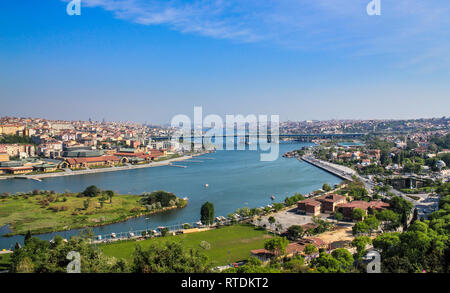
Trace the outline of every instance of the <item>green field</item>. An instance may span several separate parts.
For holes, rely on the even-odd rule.
[[[88,199],[85,197],[77,197],[76,194],[38,194],[40,195],[16,196],[10,196],[6,198],[0,199],[0,227],[9,224],[9,229],[13,232],[9,235],[24,234],[29,230],[34,234],[42,233],[109,224],[126,220],[126,219],[146,214],[145,207],[139,202],[140,196],[132,195],[115,195],[112,200],[112,204],[108,199],[101,208],[99,197],[90,198],[90,203],[87,209],[84,208],[84,201]]]
[[[11,255],[10,253],[8,254],[0,254],[0,271],[4,270],[8,270],[10,265],[10,261]]]
[[[212,263],[216,266],[247,259],[250,255],[250,250],[263,248],[265,240],[272,237],[266,231],[257,229],[251,226],[243,225],[236,225],[232,226],[228,226],[208,231],[174,236],[161,237],[140,241],[125,241],[107,244],[102,244],[98,246],[108,256],[114,256],[118,258],[130,259],[137,243],[146,249],[152,243],[160,243],[164,241],[177,241],[181,242],[185,248],[193,248],[198,250],[208,256]],[[210,244],[210,249],[205,249],[200,246],[203,240]]]

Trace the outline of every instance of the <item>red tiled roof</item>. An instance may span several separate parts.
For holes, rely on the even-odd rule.
[[[29,166],[31,167],[24,166],[22,167],[6,167],[0,168],[0,170],[12,170],[10,171],[17,170],[33,170],[33,167]]]
[[[314,206],[318,206],[322,204],[320,202],[313,199],[304,199],[306,200],[302,200],[298,202],[298,204],[300,203],[304,203],[306,205]]]
[[[337,194],[328,194],[330,195],[325,195],[318,198],[319,201],[335,202],[340,201],[346,199],[345,197]]]
[[[317,237],[310,237],[304,240],[310,240],[312,245],[313,244],[316,245],[318,247],[324,246],[326,243],[321,239]]]
[[[350,208],[360,208],[365,210],[369,208],[370,206],[369,202],[363,201],[353,201],[351,202],[339,205],[339,207]]]
[[[66,161],[71,165],[79,163],[91,163],[98,162],[115,161],[119,161],[120,159],[119,157],[115,156],[98,156],[100,157],[96,157],[76,158],[67,158]]]
[[[353,201],[345,204],[339,205],[339,207],[350,208],[360,208],[366,210],[369,208],[374,208],[378,209],[381,208],[385,208],[389,207],[389,204],[381,201],[374,201],[370,202],[362,201]]]

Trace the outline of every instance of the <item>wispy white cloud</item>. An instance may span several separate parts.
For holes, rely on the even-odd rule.
[[[382,0],[382,16],[367,16],[365,7],[371,0],[156,0],[82,0],[84,7],[100,7],[111,12],[117,18],[145,25],[165,25],[177,31],[239,42],[262,42],[290,48],[300,48],[308,50],[342,50],[348,54],[383,54],[392,58],[398,58],[400,63],[406,66],[416,66],[433,63],[448,66],[450,49],[450,0]]]

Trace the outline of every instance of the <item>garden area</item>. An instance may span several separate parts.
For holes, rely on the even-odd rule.
[[[184,248],[192,248],[200,251],[207,256],[212,261],[214,266],[225,265],[230,263],[248,259],[250,255],[250,250],[257,249],[264,247],[264,241],[272,237],[268,232],[248,225],[234,225],[232,226],[226,226],[203,232],[162,237],[153,238],[148,240],[138,241],[132,240],[98,245],[105,255],[125,259],[131,259],[136,245],[139,244],[144,249],[155,243],[161,244],[167,241],[174,241],[182,243]]]

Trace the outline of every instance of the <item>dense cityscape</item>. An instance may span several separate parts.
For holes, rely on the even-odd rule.
[[[367,262],[364,257],[371,248],[383,253],[383,272],[448,272],[448,264],[444,258],[448,251],[448,195],[450,176],[450,118],[443,117],[434,119],[353,121],[347,120],[288,122],[280,123],[280,144],[289,144],[299,141],[310,145],[281,154],[287,159],[298,159],[343,179],[341,183],[333,185],[324,183],[321,189],[305,194],[296,193],[281,202],[275,202],[265,207],[241,207],[226,217],[214,215],[214,206],[208,202],[202,206],[201,221],[176,227],[101,236],[92,235],[73,239],[109,245],[109,249],[122,249],[121,240],[136,239],[137,241],[187,233],[228,229],[246,230],[253,226],[273,236],[259,249],[247,249],[248,259],[237,258],[233,265],[225,265],[220,259],[196,259],[200,267],[191,272],[221,271],[228,272],[360,272],[367,270]],[[170,165],[175,161],[188,160],[196,156],[200,158],[214,150],[206,150],[202,144],[193,143],[191,149],[183,149],[169,139],[176,129],[160,126],[144,125],[130,122],[56,121],[42,119],[3,117],[0,121],[0,179],[15,178],[41,180],[51,177],[125,170],[144,167]],[[131,208],[126,219],[184,207],[188,201],[165,191],[142,194],[137,203],[112,191],[90,186],[81,193],[36,190],[12,194],[5,192],[1,195],[4,203],[12,204],[17,197],[36,198],[41,208],[47,208],[54,223],[47,227],[37,217],[34,223],[23,222],[22,217],[32,217],[35,207],[24,207],[9,215],[0,225],[10,224],[10,235],[25,234],[25,253],[35,253],[35,248],[28,246],[32,234],[115,223],[125,220],[116,214],[119,206],[113,207],[113,198],[120,199],[122,208],[126,203]],[[402,249],[412,245],[406,237],[424,237],[420,256],[405,251],[383,249],[388,242],[400,240]],[[145,271],[151,267],[137,267],[125,258],[111,267],[91,267],[85,271]],[[24,249],[17,242],[12,259],[11,271],[36,270],[24,267],[23,259],[15,254]],[[68,214],[79,197],[88,199],[78,202],[85,207],[71,212],[72,221],[62,220],[61,216]],[[337,135],[358,133],[358,139],[348,139],[326,135]],[[91,218],[87,221],[80,218],[83,214]],[[337,266],[329,264],[330,256]],[[0,209],[9,209],[8,204],[4,204]],[[53,243],[67,239],[55,238]],[[276,263],[284,258],[281,267]],[[170,250],[183,248],[168,246]],[[105,257],[101,253],[96,256],[101,259]],[[169,266],[164,271],[173,271]],[[3,255],[9,255],[4,248]],[[320,251],[331,253],[322,255]],[[97,204],[94,199],[100,196]],[[221,265],[211,267],[213,263]]]
[[[0,284],[5,285],[60,289],[56,281],[64,281],[63,288],[86,290],[140,290],[206,291],[257,290],[317,290],[384,290],[392,283],[418,288],[417,284],[435,286],[440,278],[445,282],[450,271],[450,39],[450,1],[396,0],[260,0],[256,1],[220,0],[77,0],[39,1],[0,1]]]

